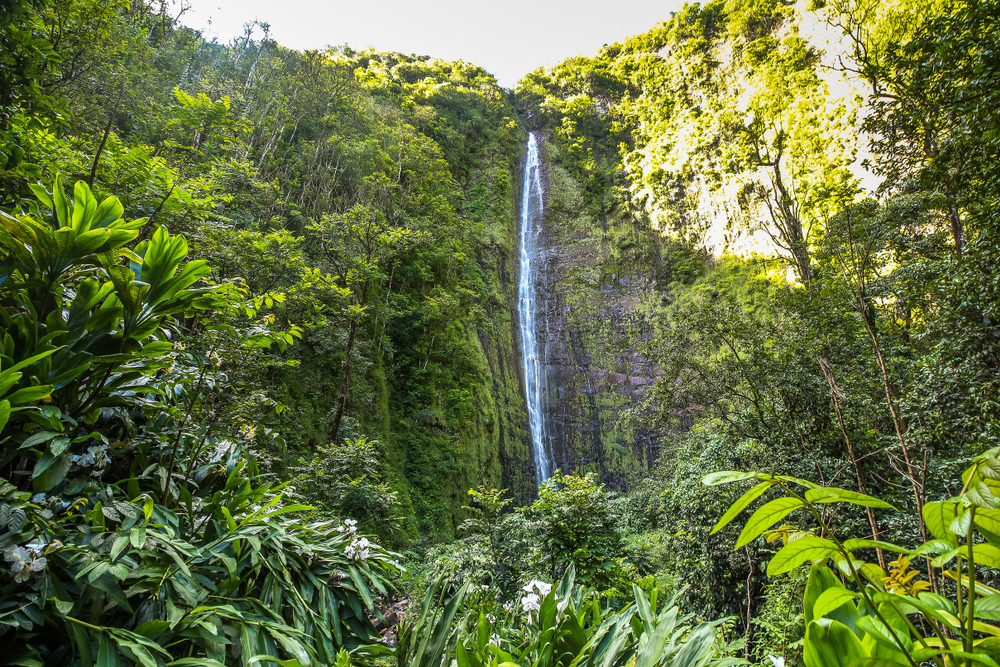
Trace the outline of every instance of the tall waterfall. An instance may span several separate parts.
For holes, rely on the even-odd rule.
[[[520,247],[519,308],[523,371],[537,478],[539,484],[550,477],[553,471],[552,455],[549,441],[546,432],[543,409],[546,390],[546,379],[536,327],[537,301],[534,285],[533,266],[537,264],[536,238],[541,226],[536,224],[536,220],[541,220],[543,208],[543,195],[538,148],[535,135],[530,132],[528,141],[522,193]]]

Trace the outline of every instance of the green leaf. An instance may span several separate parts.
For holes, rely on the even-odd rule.
[[[11,404],[20,403],[31,403],[36,402],[49,395],[53,389],[53,385],[36,385],[38,386],[26,387],[21,389],[8,396],[7,399]]]
[[[767,569],[767,575],[771,577],[791,571],[808,561],[828,558],[838,553],[837,545],[832,541],[810,535],[802,537],[788,542],[771,560]]]
[[[864,648],[861,642],[851,629],[838,621],[822,618],[808,623],[803,650],[803,657],[806,667],[850,667],[854,661],[871,657]]]
[[[84,233],[89,229],[92,218],[97,208],[97,204],[96,200],[93,196],[89,187],[86,182],[81,180],[76,182],[74,186],[74,202],[72,218],[72,227],[79,234]]]
[[[706,623],[700,626],[690,633],[686,643],[671,661],[671,667],[694,667],[703,664],[712,651],[716,634],[715,628]]]
[[[982,565],[996,569],[1000,569],[1000,548],[991,544],[977,544],[973,546],[973,556],[977,565]]]
[[[762,482],[743,494],[718,521],[713,528],[710,534],[714,534],[720,530],[733,520],[738,515],[750,504],[766,492],[775,482]]]
[[[949,531],[956,535],[961,536],[967,535],[972,521],[972,512],[963,507],[958,509],[956,516],[948,526]]]
[[[814,614],[814,609],[821,595],[826,591],[832,589],[844,589],[843,585],[830,568],[824,565],[814,565],[807,581],[803,606],[807,623],[821,617]],[[852,602],[846,602],[831,612],[824,613],[825,617],[838,621],[852,629],[856,627],[856,622],[859,616],[858,610]]]
[[[795,498],[783,497],[769,502],[756,510],[746,524],[737,541],[736,548],[742,547],[758,537],[792,512],[804,505],[803,501]]]
[[[819,504],[837,502],[844,502],[858,506],[889,509],[896,509],[892,505],[871,496],[852,491],[832,487],[810,488],[805,494],[805,499],[810,502]]]
[[[985,654],[979,653],[969,653],[963,651],[932,647],[927,649],[917,648],[912,652],[911,656],[917,664],[930,660],[934,655],[943,655],[948,657],[952,664],[960,664],[964,661],[967,660],[990,667],[998,667],[998,663]]]
[[[705,475],[702,479],[703,484],[707,486],[712,486],[734,482],[757,477],[757,473],[753,473],[732,471],[721,471]]]
[[[910,550],[891,543],[866,539],[861,539],[853,538],[843,541],[843,547],[848,551],[852,551],[864,548],[881,549],[897,553],[908,554],[914,553]]]
[[[119,662],[116,647],[108,635],[102,632],[99,636],[99,647],[96,667],[118,667]]]
[[[72,223],[72,214],[69,200],[66,196],[63,187],[61,176],[57,175],[54,180],[53,190],[54,212],[57,216],[58,224],[62,227],[70,227]]]
[[[912,648],[912,643],[908,632],[902,632],[898,629],[891,626],[887,628],[875,616],[864,616],[858,619],[858,628],[862,630],[873,638],[872,639],[883,647],[896,652],[900,651],[899,645],[893,637],[894,634],[903,644],[904,650],[908,653]]]
[[[112,561],[116,560],[126,548],[129,544],[129,534],[123,533],[116,536],[110,553],[110,557]]]
[[[995,621],[1000,620],[1000,593],[996,593],[976,600],[975,609],[975,616],[982,619]]]
[[[986,533],[990,533],[996,535],[1000,534],[1000,509],[990,508],[978,508],[975,515],[974,520],[977,527],[982,532]]]
[[[52,199],[42,185],[38,184],[29,184],[28,187],[39,201],[49,209],[53,209],[54,205]]]
[[[274,656],[268,655],[256,655],[250,659],[247,663],[249,665],[265,661],[277,663],[281,667],[310,667],[310,663],[304,665],[297,660],[293,659],[282,660]],[[178,663],[168,663],[174,665]]]
[[[935,537],[941,540],[950,541],[954,538],[949,527],[956,517],[961,503],[957,501],[936,501],[923,504],[922,514],[927,527]]]
[[[825,617],[841,607],[845,604],[853,604],[852,600],[860,597],[860,594],[841,587],[832,587],[823,591],[815,602],[812,609],[812,614],[813,618],[821,618]]]

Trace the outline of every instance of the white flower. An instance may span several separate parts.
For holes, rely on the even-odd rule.
[[[358,561],[366,560],[370,555],[370,548],[371,544],[367,538],[363,537],[359,538],[354,538],[349,545],[345,547],[345,555],[349,558]],[[351,529],[353,532],[353,525]]]
[[[40,556],[48,544],[40,539],[36,538],[36,540],[26,545],[26,548],[31,551],[36,555],[34,556]]]
[[[522,611],[529,612],[540,609],[540,600],[539,596],[533,593],[530,593],[526,596],[521,598]]]
[[[46,497],[46,493],[39,493],[32,496],[31,502],[36,503],[41,503],[45,501]]]
[[[521,589],[531,594],[533,589],[537,589],[538,593],[541,597],[545,597],[552,590],[552,585],[542,581],[533,579]]]
[[[346,519],[344,522],[347,527],[352,528],[357,525],[357,521],[352,519]]]
[[[107,452],[108,446],[104,444],[101,445],[89,447],[86,453],[82,455],[75,455],[72,461],[83,467],[88,467],[92,466],[103,467],[108,463]]]
[[[785,667],[785,657],[777,657],[772,655],[768,655],[768,657],[771,661],[774,667]]]
[[[7,561],[11,562],[11,567],[10,571],[17,583],[23,582],[30,578],[32,572],[39,572],[44,569],[46,562],[46,558],[33,559],[32,552],[23,547],[17,547],[4,553]]]
[[[30,553],[23,547],[18,546],[5,551],[5,560],[16,564],[24,561],[30,559]]]

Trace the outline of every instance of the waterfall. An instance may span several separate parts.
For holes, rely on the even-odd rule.
[[[536,327],[537,301],[534,285],[533,265],[537,263],[536,239],[540,229],[540,224],[536,226],[536,219],[541,220],[543,208],[543,194],[537,140],[531,132],[528,141],[522,193],[521,214],[519,296],[519,315],[522,351],[522,361],[530,428],[537,478],[539,484],[549,478],[553,471],[551,448],[546,432],[543,409],[546,384],[546,379]]]

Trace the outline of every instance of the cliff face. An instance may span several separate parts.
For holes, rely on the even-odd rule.
[[[610,485],[621,487],[650,468],[658,454],[656,434],[634,429],[619,418],[642,401],[656,374],[643,349],[655,320],[669,327],[669,304],[690,289],[708,256],[763,254],[797,265],[844,191],[867,179],[858,134],[859,85],[847,72],[837,71],[838,56],[844,53],[841,34],[806,0],[764,3],[716,1],[689,5],[648,32],[605,47],[594,57],[577,57],[525,75],[517,90],[518,104],[529,125],[546,136],[546,213],[538,291],[545,296],[545,356],[550,378],[550,429],[556,436],[558,462],[566,469],[596,471]],[[798,204],[792,209],[782,208],[790,191]]]
[[[586,205],[581,185],[558,165],[558,148],[546,140],[541,147],[546,162],[544,226],[539,239],[540,270],[534,278],[540,304],[540,337],[548,378],[547,416],[557,465],[564,471],[597,472],[604,483],[623,489],[652,466],[658,454],[656,441],[648,431],[619,423],[624,410],[638,406],[655,373],[642,345],[651,338],[651,330],[641,310],[656,291],[659,252],[656,237],[639,225],[631,226]]]
[[[497,296],[491,321],[488,326],[480,327],[478,334],[485,362],[489,370],[489,418],[486,426],[488,449],[495,453],[499,467],[498,474],[485,478],[482,468],[469,471],[469,479],[479,478],[485,483],[507,489],[518,504],[526,504],[537,495],[537,488],[522,376],[517,316],[517,287],[519,266],[517,259],[517,216],[513,214],[507,218],[508,227],[507,244],[490,257],[479,260],[490,277],[491,292]]]

